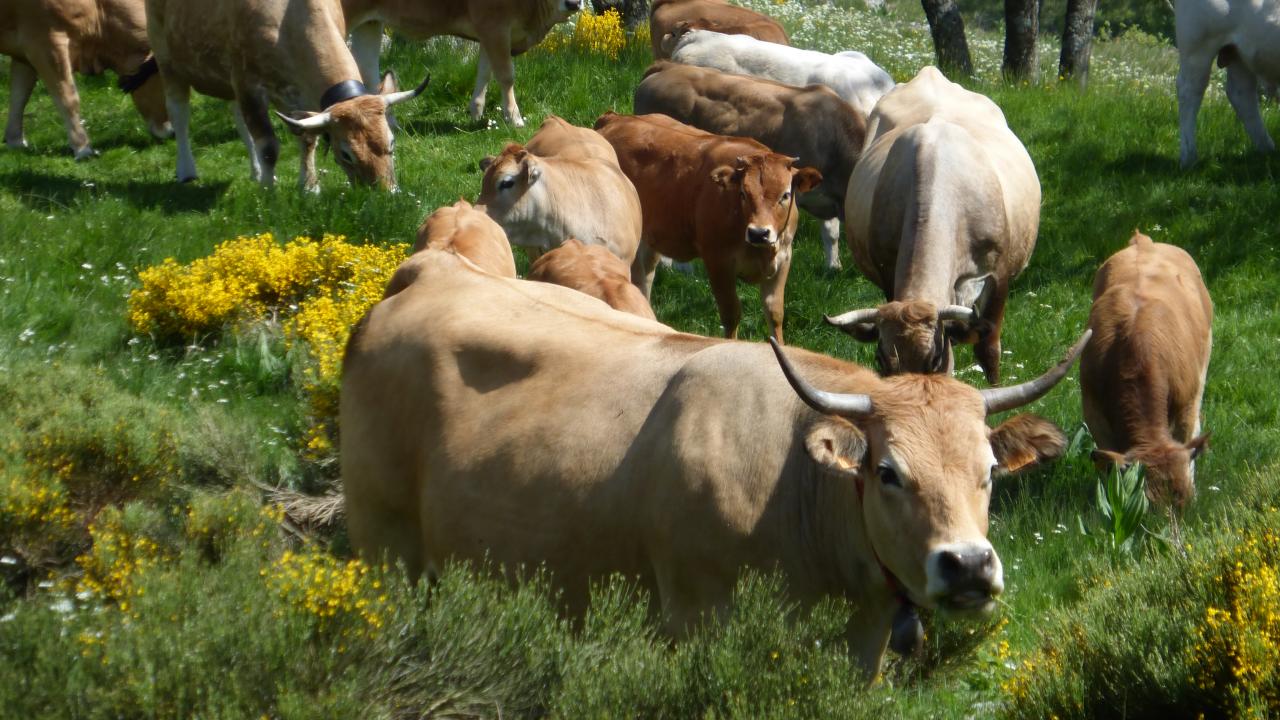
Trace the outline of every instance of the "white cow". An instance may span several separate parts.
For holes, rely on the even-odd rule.
[[[747,35],[728,35],[706,30],[687,30],[672,35],[671,58],[676,62],[710,68],[729,73],[754,76],[796,86],[819,84],[829,87],[854,107],[864,118],[868,116],[879,98],[895,87],[892,78],[860,51],[846,51],[833,55],[761,41]]]
[[[1176,39],[1180,57],[1180,66],[1177,81],[1181,143],[1181,162],[1184,168],[1193,165],[1197,158],[1196,137],[1196,119],[1215,59],[1227,72],[1226,92],[1232,105],[1251,139],[1260,150],[1268,153],[1276,147],[1264,126],[1259,109],[1259,87],[1273,87],[1280,78],[1280,0],[1178,0],[1176,7]]]

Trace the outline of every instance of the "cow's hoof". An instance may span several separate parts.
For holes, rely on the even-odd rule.
[[[508,121],[513,127],[517,128],[521,128],[525,127],[525,122],[521,115],[516,115],[509,118],[508,117]]]
[[[24,137],[19,137],[17,138],[6,138],[5,143],[6,147],[16,150],[23,150],[28,149],[29,145]]]
[[[98,152],[89,146],[84,147],[74,151],[74,157],[76,161],[83,161],[95,158],[100,154]]]
[[[159,126],[152,125],[148,127],[149,132],[153,138],[163,141],[171,139],[175,136],[171,124],[167,122]]]
[[[198,178],[198,176],[194,174],[185,176],[181,175],[177,176],[177,182],[180,184],[189,184],[195,182]]]
[[[473,123],[479,123],[483,117],[484,109],[484,104],[473,102],[469,106],[469,111],[470,117]]]

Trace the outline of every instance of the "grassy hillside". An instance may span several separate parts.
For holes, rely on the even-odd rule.
[[[433,74],[428,93],[399,113],[398,195],[350,187],[327,155],[319,196],[296,191],[296,150],[286,142],[274,191],[257,188],[225,106],[197,99],[193,124],[199,182],[175,186],[173,145],[153,143],[108,79],[81,79],[84,113],[99,159],[75,164],[48,94],[38,89],[27,114],[30,152],[0,151],[0,418],[0,660],[0,717],[372,717],[441,716],[674,717],[1076,717],[1156,714],[1230,716],[1279,704],[1273,608],[1280,595],[1275,578],[1280,397],[1271,363],[1280,351],[1276,184],[1280,158],[1254,154],[1224,98],[1211,94],[1200,117],[1201,164],[1187,173],[1178,168],[1172,48],[1145,40],[1102,43],[1095,52],[1094,84],[1086,95],[1059,86],[1009,87],[997,83],[998,41],[976,32],[977,90],[993,96],[1036,162],[1045,194],[1040,236],[1030,267],[1015,283],[1004,332],[1005,383],[1025,379],[1053,362],[1085,326],[1093,271],[1138,228],[1195,256],[1216,304],[1215,342],[1204,413],[1214,446],[1198,465],[1198,498],[1177,521],[1153,511],[1135,548],[1117,551],[1104,531],[1074,377],[1034,407],[1077,438],[1068,457],[1048,468],[997,483],[990,536],[1006,567],[1007,590],[999,616],[979,627],[931,619],[925,658],[894,664],[874,689],[860,688],[839,639],[848,608],[835,601],[803,616],[787,613],[776,578],[745,578],[734,617],[671,649],[623,581],[602,588],[591,617],[577,630],[557,618],[544,580],[509,589],[457,568],[434,587],[410,587],[396,570],[351,561],[340,527],[311,526],[271,501],[273,489],[322,496],[337,478],[332,449],[311,443],[317,408],[309,381],[323,360],[289,331],[290,302],[186,336],[141,332],[130,323],[127,299],[143,271],[171,257],[184,264],[207,256],[224,240],[270,232],[280,241],[333,234],[381,249],[408,242],[427,211],[479,191],[478,159],[530,134],[548,112],[586,126],[608,108],[624,112],[649,56],[643,44],[611,59],[588,50],[535,51],[517,61],[518,94],[529,130],[466,119],[475,56],[452,42],[394,45],[385,62],[406,82]],[[787,339],[794,344],[869,364],[873,354],[822,323],[821,314],[878,303],[878,292],[852,269],[823,271],[816,223],[804,217],[787,294]],[[902,82],[932,56],[922,21],[793,3],[773,6],[801,45],[864,50]],[[717,318],[704,273],[659,272],[653,298],[659,319],[684,331],[718,335]],[[755,288],[742,286],[745,338],[762,340],[765,329]],[[982,385],[968,349],[959,350],[960,378]],[[1280,135],[1280,116],[1268,107],[1267,126]]]

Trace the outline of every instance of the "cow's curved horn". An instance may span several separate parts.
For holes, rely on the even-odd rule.
[[[1067,354],[1059,364],[1034,380],[1014,386],[991,388],[981,390],[987,414],[993,414],[1025,405],[1042,397],[1064,377],[1081,353],[1093,333],[1088,328],[1076,344],[1071,347]]]
[[[838,327],[846,327],[858,324],[875,322],[878,318],[879,312],[879,308],[870,308],[850,311],[836,316],[823,315],[824,319],[828,324]]]
[[[276,110],[276,115],[288,125],[292,129],[297,132],[316,131],[324,129],[333,122],[332,115],[328,112],[323,112],[301,120],[295,119]]]
[[[425,91],[430,82],[430,75],[428,75],[421,84],[412,90],[404,91],[382,95],[386,107],[389,108],[395,105],[415,98]]]
[[[799,397],[814,410],[826,414],[848,416],[853,415],[857,416],[870,414],[873,409],[870,396],[862,394],[838,394],[816,389],[800,377],[785,355],[784,351],[775,338],[769,336],[769,341],[777,357],[783,373]]]
[[[978,320],[978,314],[976,309],[958,305],[948,305],[939,309],[938,316],[939,321],[963,321],[972,323]]]

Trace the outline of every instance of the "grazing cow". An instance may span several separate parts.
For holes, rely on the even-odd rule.
[[[455,559],[494,562],[511,576],[546,564],[570,614],[585,610],[590,583],[617,572],[638,580],[670,633],[679,636],[704,615],[728,610],[736,580],[745,568],[782,571],[792,600],[808,606],[831,594],[849,600],[855,609],[848,627],[849,648],[869,677],[877,674],[894,618],[912,604],[975,616],[991,610],[1003,587],[1001,562],[986,537],[993,477],[1060,455],[1066,440],[1052,422],[1022,414],[990,429],[983,418],[1034,401],[1061,379],[1081,347],[1043,377],[1016,387],[978,390],[946,376],[879,377],[869,369],[814,353],[750,343],[693,336],[609,308],[565,287],[493,277],[447,253],[427,250],[416,282],[373,308],[352,335],[346,352],[341,393],[341,461],[347,521],[353,546],[366,558],[403,560],[412,574],[432,577]]]
[[[1259,110],[1259,91],[1280,82],[1280,0],[1179,0],[1175,7],[1176,39],[1180,60],[1177,81],[1182,167],[1188,167],[1197,160],[1196,133],[1197,116],[1215,59],[1227,72],[1226,93],[1240,121],[1258,149],[1268,153],[1276,147],[1265,127]]]
[[[1154,500],[1183,504],[1194,495],[1194,460],[1207,447],[1208,433],[1201,435],[1201,406],[1211,349],[1213,305],[1195,262],[1182,248],[1156,242],[1136,231],[1128,246],[1108,259],[1095,276],[1090,324],[1094,336],[1081,357],[1080,378],[1084,417],[1098,447],[1093,458],[1102,466],[1142,463],[1147,467],[1147,493]]]
[[[284,112],[279,115],[299,138],[301,153],[300,186],[310,191],[319,189],[314,159],[316,142],[320,134],[326,134],[336,160],[351,182],[394,189],[393,137],[385,115],[389,107],[420,95],[426,83],[411,91],[397,92],[390,75],[383,81],[381,95],[371,93],[359,80],[359,70],[345,42],[345,26],[338,0],[146,0],[148,31],[160,67],[178,146],[177,180],[184,183],[198,176],[189,141],[190,89],[233,102],[233,110],[242,139],[249,150],[252,176],[265,185],[273,185],[279,148],[268,110],[269,102]],[[289,116],[295,113],[305,117],[300,120]]]
[[[588,244],[603,246],[629,265],[635,258],[642,231],[641,202],[634,185],[623,172],[613,147],[593,129],[575,127],[557,116],[549,116],[526,145],[508,144],[499,156],[483,158],[479,166],[485,172],[478,201],[505,230],[511,243],[528,249],[533,258],[572,237]]]
[[[782,45],[790,45],[789,37],[779,22],[766,15],[719,0],[654,0],[650,9],[650,35],[654,60],[670,58],[669,51],[663,47],[665,41],[670,47],[676,34],[691,29],[709,30],[725,34],[739,34]]]
[[[827,268],[839,269],[839,231],[849,179],[866,137],[865,119],[825,85],[812,85],[801,88],[749,76],[727,74],[712,69],[662,62],[653,64],[635,92],[635,114],[661,113],[711,133],[753,138],[779,153],[797,157],[797,164],[818,169],[824,178],[819,186],[797,198],[799,206],[824,221],[821,225]]]
[[[501,276],[513,278],[517,277],[516,266],[509,242],[502,228],[484,212],[484,208],[475,208],[465,200],[461,199],[452,205],[439,208],[426,217],[418,230],[412,252],[416,253],[426,248],[451,251],[466,258],[485,271]]]
[[[539,43],[554,25],[567,19],[581,8],[580,0],[342,0],[347,24],[352,30],[352,49],[360,68],[364,82],[371,84],[377,81],[384,24],[411,38],[422,40],[441,35],[451,35],[479,42],[481,49],[478,60],[476,84],[470,106],[471,118],[477,122],[483,114],[486,92],[491,72],[496,75],[503,92],[503,112],[505,119],[515,127],[525,127],[515,98],[513,58]]]
[[[845,216],[851,253],[859,269],[880,288],[891,302],[876,308],[851,312],[827,320],[864,341],[878,341],[877,359],[882,372],[953,372],[952,342],[975,342],[975,355],[991,384],[999,380],[1000,333],[1010,281],[1027,265],[1037,238],[1041,193],[1036,170],[1024,146],[1009,129],[999,108],[989,99],[948,81],[937,69],[927,66],[913,79],[882,98],[868,123],[868,144],[850,179]]]
[[[630,267],[604,248],[596,245],[586,245],[575,239],[568,239],[555,249],[541,256],[532,264],[527,279],[564,286],[601,300],[614,309],[656,321],[656,316],[645,297],[631,281]]]
[[[781,342],[783,336],[784,296],[798,214],[794,195],[809,191],[821,182],[821,173],[809,167],[795,168],[794,159],[775,153],[755,140],[711,134],[659,114],[625,117],[609,111],[598,120],[595,127],[616,149],[621,166],[639,193],[644,215],[642,244],[631,272],[648,299],[659,254],[681,261],[703,259],[726,337],[736,338],[742,311],[736,290],[736,278],[759,285],[769,331]]]
[[[121,88],[128,92],[154,137],[163,138],[171,134],[164,105],[164,95],[147,39],[143,0],[7,0],[0,4],[0,54],[11,55],[9,113],[4,138],[8,148],[27,147],[23,129],[25,108],[38,78],[43,82],[65,122],[70,146],[77,161],[95,156],[80,116],[80,101],[72,72],[93,75],[109,69],[120,77]]]
[[[852,105],[865,119],[881,96],[893,89],[894,83],[891,77],[862,53],[855,51],[846,51],[834,55],[764,42],[745,35],[727,35],[706,30],[678,30],[669,42],[671,59],[679,63],[711,68],[727,73],[755,76],[795,86],[815,84],[826,85]]]

